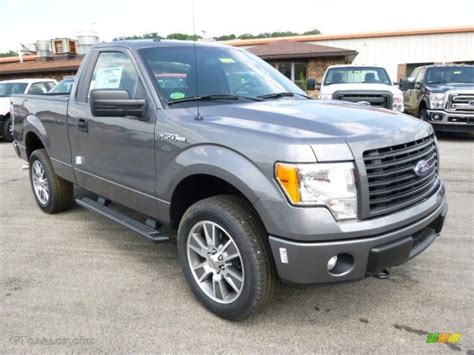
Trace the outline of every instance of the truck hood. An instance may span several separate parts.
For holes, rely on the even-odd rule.
[[[397,87],[388,85],[380,84],[373,84],[361,83],[359,84],[333,84],[326,86],[322,86],[320,93],[328,95],[328,94],[332,94],[337,91],[389,91],[394,95],[399,94],[397,95],[402,95],[402,93]]]
[[[10,110],[10,97],[0,97],[0,115],[6,115]]]
[[[324,138],[338,138],[344,140],[348,138],[365,137],[373,135],[380,137],[392,137],[402,132],[415,132],[426,131],[429,125],[410,116],[385,109],[367,107],[340,101],[326,100],[310,100],[280,99],[270,101],[228,105],[217,105],[201,106],[201,114],[207,123],[213,125],[225,125],[227,130],[232,128],[256,132],[261,135],[265,134],[278,135],[284,137],[303,139],[307,141]]]
[[[466,90],[473,91],[474,89],[474,83],[442,83],[438,84],[427,84],[426,87],[429,91],[437,93],[443,93],[447,91],[454,90]]]

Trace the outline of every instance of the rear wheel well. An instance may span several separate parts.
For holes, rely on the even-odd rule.
[[[32,153],[36,150],[45,148],[44,145],[40,139],[35,133],[31,132],[29,132],[26,136],[25,143],[28,161]]]
[[[174,191],[171,202],[170,213],[170,218],[172,227],[177,228],[184,213],[189,207],[199,200],[218,195],[229,194],[241,196],[246,199],[246,197],[236,188],[234,186],[223,180],[214,176],[203,174],[198,174],[186,178],[178,184]],[[252,205],[249,200],[249,204]]]

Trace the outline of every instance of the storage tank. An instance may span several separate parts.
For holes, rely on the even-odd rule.
[[[80,32],[77,37],[77,41],[78,45],[77,48],[77,52],[80,56],[85,54],[90,50],[93,45],[99,41],[99,38],[96,32],[92,31],[87,31],[89,32]]]
[[[46,60],[50,58],[52,58],[52,54],[51,50],[50,41],[48,40],[38,40],[36,43],[37,58],[40,60],[42,59]]]

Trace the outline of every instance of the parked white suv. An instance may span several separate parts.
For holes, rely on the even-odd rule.
[[[53,79],[19,79],[17,80],[0,81],[0,134],[4,140],[11,142],[13,140],[12,131],[12,121],[10,117],[10,97],[14,94],[44,94],[57,84],[57,81]]]
[[[390,109],[401,112],[404,112],[403,94],[391,81],[387,72],[383,67],[351,65],[339,65],[330,67],[326,70],[321,84],[319,98],[322,99],[329,99],[346,101],[378,107]]]

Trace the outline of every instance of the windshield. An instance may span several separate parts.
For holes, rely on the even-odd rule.
[[[443,67],[429,68],[427,71],[427,76],[426,76],[428,84],[445,83],[474,83],[474,67],[470,66],[464,67]]]
[[[71,93],[73,84],[74,83],[74,79],[66,79],[60,82],[49,91],[51,93]]]
[[[9,97],[14,94],[23,94],[26,89],[27,85],[27,83],[0,83],[0,97]]]
[[[144,49],[140,51],[143,59],[155,80],[155,85],[161,95],[168,103],[187,98],[210,95],[233,95],[248,99],[255,98],[265,95],[288,92],[300,95],[305,95],[296,85],[267,63],[255,56],[245,51],[232,48],[196,45],[196,57],[192,46],[161,47]]]
[[[376,67],[338,67],[329,69],[324,81],[324,85],[339,84],[359,84],[363,83],[370,84],[379,84],[392,85],[388,75],[384,68]]]

